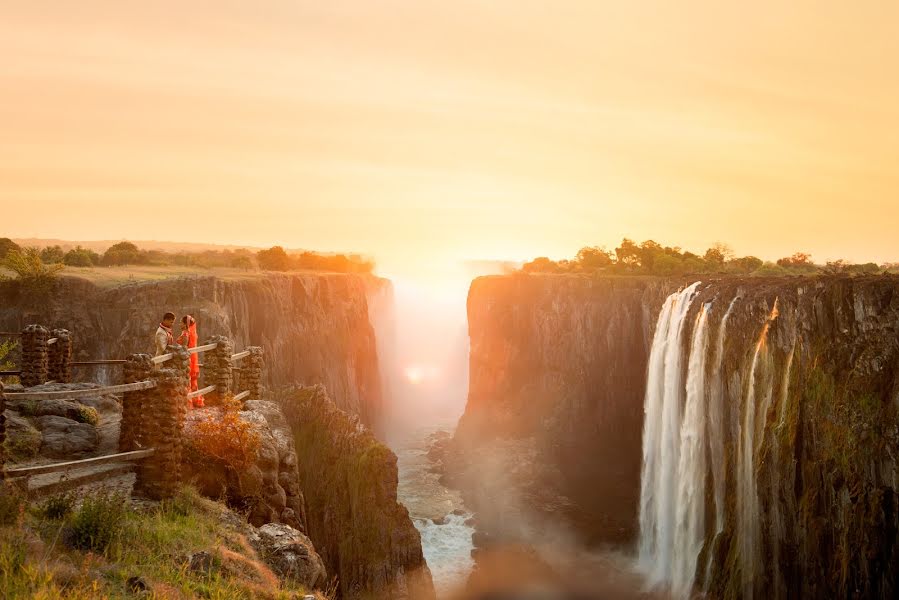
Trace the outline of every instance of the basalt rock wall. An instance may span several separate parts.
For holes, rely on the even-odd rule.
[[[382,394],[374,332],[368,316],[367,294],[384,283],[375,277],[352,274],[302,273],[294,274],[258,274],[226,278],[205,276],[133,283],[104,289],[82,279],[61,278],[50,294],[37,298],[24,292],[15,281],[0,283],[0,330],[17,331],[31,322],[72,331],[75,360],[122,358],[134,352],[153,352],[153,336],[162,314],[170,310],[178,315],[189,314],[197,317],[201,341],[218,334],[231,338],[237,351],[251,345],[263,347],[265,355],[265,384],[269,387],[298,383],[325,384],[339,407],[360,417],[365,424],[377,430],[382,412]],[[121,374],[116,368],[75,369],[77,379],[118,383]]]
[[[649,360],[660,312],[670,294],[701,278],[686,280],[517,275],[476,279],[469,294],[471,382],[468,404],[454,440],[457,454],[474,456],[501,438],[533,441],[539,463],[557,477],[544,479],[545,486],[573,499],[580,526],[596,540],[640,541],[641,555],[662,580],[671,578],[675,592],[705,591],[712,597],[895,597],[899,555],[895,550],[899,518],[897,499],[899,435],[899,278],[892,276],[799,278],[707,278],[698,285],[679,326],[655,341],[675,348],[659,348],[667,374],[657,379],[664,402],[674,401],[671,411],[646,407]],[[669,494],[653,483],[641,498],[641,470],[647,437],[667,432],[659,454],[667,463],[660,485],[673,485]],[[641,514],[653,508],[663,516],[644,519],[654,532],[640,532]],[[658,410],[665,415],[651,435],[645,418]],[[674,544],[673,554],[661,545]]]

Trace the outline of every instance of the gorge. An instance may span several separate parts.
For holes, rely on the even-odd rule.
[[[14,330],[31,321],[70,328],[84,357],[113,356],[144,349],[160,312],[171,307],[197,315],[204,335],[225,334],[242,343],[263,345],[269,365],[267,387],[282,391],[279,413],[270,418],[291,430],[298,482],[288,481],[290,499],[302,498],[302,522],[329,572],[339,576],[342,597],[359,597],[372,590],[395,597],[426,598],[448,596],[456,585],[485,578],[494,548],[514,547],[517,574],[536,574],[586,597],[688,597],[700,593],[712,598],[895,597],[899,557],[894,547],[899,524],[896,489],[899,446],[899,277],[618,277],[513,273],[478,277],[470,283],[466,311],[439,309],[377,277],[333,274],[268,274],[234,280],[200,277],[104,288],[64,278],[48,303],[29,304],[11,284],[3,284],[0,329]],[[454,332],[468,317],[468,368],[458,359],[465,347]]]

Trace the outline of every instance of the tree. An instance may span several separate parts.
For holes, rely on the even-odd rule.
[[[100,260],[100,256],[95,252],[89,249],[84,248],[79,245],[74,249],[69,250],[65,255],[63,261],[67,266],[82,267],[90,267],[99,264]]]
[[[630,268],[640,267],[641,259],[640,247],[636,245],[633,241],[627,238],[624,238],[620,246],[615,249],[615,256],[616,254],[618,264]]]
[[[709,263],[713,263],[719,266],[723,266],[725,262],[732,260],[734,257],[734,252],[727,244],[720,242],[716,242],[707,250],[703,258]]]
[[[584,270],[593,271],[607,267],[613,264],[613,260],[611,255],[604,247],[583,247],[577,252],[576,261]]]
[[[561,270],[557,263],[546,257],[538,257],[522,266],[522,270],[527,273],[559,273]]]
[[[813,262],[811,260],[811,255],[803,252],[798,252],[789,257],[782,258],[777,261],[778,266],[788,267],[805,266],[813,266]]]
[[[41,260],[41,252],[38,248],[31,247],[20,250],[11,250],[2,261],[2,266],[14,272],[19,280],[28,291],[39,293],[48,292],[56,278],[59,271],[63,269],[64,265],[59,263],[48,265]]]
[[[143,258],[139,249],[135,244],[127,241],[123,241],[113,245],[106,250],[102,258],[101,263],[106,266],[136,264],[143,262]]]
[[[275,246],[267,250],[262,250],[257,253],[257,261],[259,265],[263,270],[278,271],[285,271],[290,269],[291,261],[289,256],[281,246]]]
[[[58,264],[63,262],[65,253],[59,244],[54,246],[48,246],[41,250],[40,256],[42,261],[46,264]]]
[[[230,265],[233,268],[238,268],[247,271],[253,269],[253,264],[252,260],[249,256],[245,255],[239,255],[232,258]]]
[[[11,250],[21,251],[23,249],[9,238],[0,238],[0,260],[3,260]]]
[[[727,266],[729,272],[744,274],[747,274],[756,271],[763,266],[764,262],[763,260],[754,256],[746,256],[728,261]]]

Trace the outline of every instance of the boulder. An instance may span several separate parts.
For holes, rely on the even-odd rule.
[[[42,437],[40,432],[33,426],[29,420],[11,411],[6,411],[6,438],[5,445],[10,458],[14,460],[27,460],[37,455],[41,447]]]
[[[282,578],[296,581],[311,589],[324,584],[327,579],[327,573],[323,562],[308,538],[296,529],[287,525],[270,523],[250,532],[248,539],[260,556],[273,571]]]
[[[50,458],[82,458],[95,451],[99,443],[99,436],[95,427],[89,424],[58,416],[42,416],[35,419],[42,434],[41,455]]]

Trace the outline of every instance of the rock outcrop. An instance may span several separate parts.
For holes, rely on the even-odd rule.
[[[6,404],[7,428],[6,443],[10,461],[18,463],[29,462],[39,457],[50,459],[76,459],[94,456],[114,451],[121,414],[121,406],[114,396],[97,396],[86,392],[84,396],[70,400],[51,399],[37,400],[8,400]],[[45,384],[28,389],[37,392],[48,392],[96,388],[91,384]],[[22,392],[21,385],[6,386],[7,392]]]
[[[373,436],[358,418],[339,409],[328,397],[322,385],[296,389],[284,394],[280,402],[295,439],[299,462],[300,483],[305,495],[307,512],[307,533],[332,576],[337,576],[342,598],[384,597],[426,600],[435,596],[431,575],[423,556],[420,535],[414,526],[405,507],[397,502],[398,473],[396,456]]]
[[[285,524],[266,524],[250,532],[248,538],[253,547],[266,563],[281,579],[300,582],[309,589],[324,587],[327,583],[327,572],[321,559],[309,539],[299,531]]]
[[[252,426],[259,440],[259,447],[252,465],[238,470],[230,467],[222,461],[205,455],[191,448],[192,433],[198,422],[204,420],[218,421],[221,417],[222,408],[208,408],[191,411],[185,424],[185,437],[187,441],[188,453],[183,467],[186,480],[192,481],[203,495],[213,499],[225,498],[231,506],[246,512],[249,523],[259,527],[269,524],[284,524],[301,531],[306,531],[305,503],[299,480],[298,461],[292,433],[278,405],[268,401],[248,401],[238,417]]]
[[[705,492],[705,527],[695,571],[696,586],[718,597],[896,597],[899,554],[894,546],[899,525],[897,492],[899,437],[899,278],[891,276],[857,277],[712,279],[699,286],[680,339],[686,356],[700,309],[709,311],[708,377],[720,365],[721,388],[707,385],[709,407],[721,405],[723,430],[708,439],[723,440],[722,498],[716,501],[708,483]],[[684,285],[684,280],[517,275],[476,279],[468,296],[471,343],[471,386],[468,406],[446,460],[462,468],[492,444],[527,441],[544,484],[571,498],[576,508],[568,515],[600,540],[636,537],[648,358],[659,311],[667,296]],[[687,361],[682,359],[683,376],[669,381],[686,385]],[[724,508],[720,529],[715,525],[717,505]],[[476,504],[479,496],[470,489],[465,503]],[[716,349],[719,332],[723,332],[720,354]],[[732,312],[724,328],[721,323],[729,308]],[[703,481],[713,481],[712,465]],[[473,483],[455,473],[462,485]]]
[[[377,430],[382,409],[381,387],[374,333],[368,315],[367,294],[381,285],[381,281],[368,275],[327,273],[263,274],[226,278],[206,276],[134,283],[104,289],[78,278],[60,278],[50,296],[39,301],[21,292],[16,281],[0,282],[0,330],[17,331],[31,323],[64,328],[72,333],[74,360],[127,357],[130,353],[151,352],[154,332],[163,313],[170,310],[180,315],[191,314],[197,318],[202,341],[216,335],[229,336],[237,349],[260,345],[264,349],[266,386],[325,383],[336,404],[348,412],[358,415],[366,425]],[[122,374],[114,367],[75,370],[76,377],[118,383]]]

